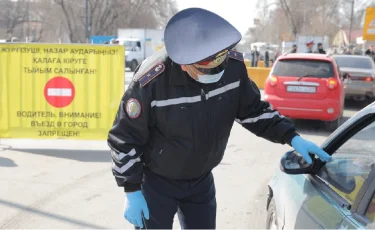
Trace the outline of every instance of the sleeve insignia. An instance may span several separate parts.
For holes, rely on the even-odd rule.
[[[135,119],[139,117],[141,113],[141,109],[142,110],[140,102],[136,99],[135,98],[131,98],[127,101],[126,106],[126,111],[129,117],[133,119]]]

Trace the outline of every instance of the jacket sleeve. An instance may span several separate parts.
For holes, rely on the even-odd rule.
[[[261,100],[261,95],[259,89],[253,81],[249,79],[245,65],[242,72],[241,70],[240,90],[240,103],[237,113],[236,121],[248,130],[258,136],[266,139],[275,143],[287,144],[291,145],[291,139],[297,135],[294,125],[293,125],[290,120],[281,115],[278,111],[273,109],[269,103]]]
[[[130,192],[140,190],[143,178],[143,168],[142,155],[143,147],[149,139],[149,130],[151,115],[151,107],[150,96],[146,88],[142,88],[139,82],[132,81],[122,98],[113,125],[109,132],[108,139],[108,144],[111,150],[112,166],[112,172],[119,187],[124,187],[125,192]]]

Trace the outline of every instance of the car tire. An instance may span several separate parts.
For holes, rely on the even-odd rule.
[[[138,65],[138,64],[136,60],[132,60],[130,66],[131,71],[134,72]]]
[[[266,225],[266,229],[278,229],[277,222],[277,220],[276,207],[274,199],[272,198],[270,202],[268,207],[267,218]]]
[[[341,125],[343,116],[343,111],[344,111],[342,108],[341,112],[340,117],[339,117],[335,120],[334,121],[330,121],[326,122],[326,127],[327,131],[332,132],[333,132]]]
[[[326,123],[327,131],[332,132],[334,132],[340,125],[341,121],[340,121],[341,119],[339,118],[333,121],[330,121]]]

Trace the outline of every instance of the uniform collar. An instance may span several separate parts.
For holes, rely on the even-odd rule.
[[[185,85],[189,83],[189,77],[187,73],[181,69],[181,66],[175,63],[173,63],[172,66],[171,76],[169,82],[172,85]]]

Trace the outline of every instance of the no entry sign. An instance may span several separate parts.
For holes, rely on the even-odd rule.
[[[50,105],[55,107],[58,108],[62,108],[68,106],[74,99],[75,93],[75,89],[73,83],[68,79],[64,77],[55,77],[49,80],[46,84],[44,90],[44,94],[45,98]]]

